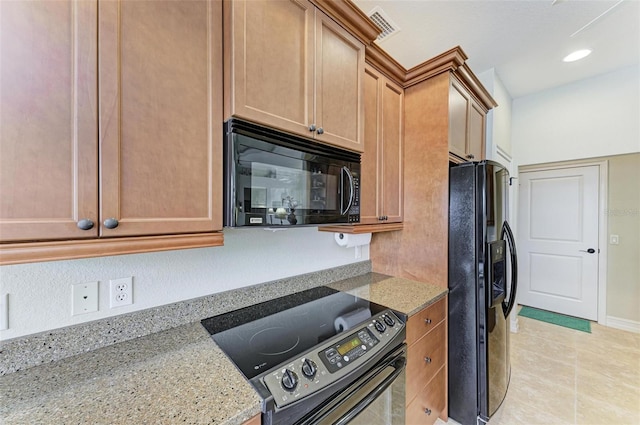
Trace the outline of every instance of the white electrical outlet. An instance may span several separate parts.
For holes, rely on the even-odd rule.
[[[133,277],[125,277],[127,278],[122,278],[110,280],[110,308],[112,308],[129,305],[133,303]]]
[[[96,282],[89,282],[72,285],[72,315],[78,315],[98,311],[98,286],[99,282],[95,281]]]
[[[618,245],[619,243],[619,235],[610,234],[610,244],[613,245]]]

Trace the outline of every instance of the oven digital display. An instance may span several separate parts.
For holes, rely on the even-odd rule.
[[[357,336],[352,339],[342,344],[337,347],[337,350],[340,355],[344,355],[345,354],[354,348],[359,346],[362,345],[362,342]]]

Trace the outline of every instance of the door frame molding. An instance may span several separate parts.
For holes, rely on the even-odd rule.
[[[606,212],[608,208],[608,160],[596,160],[584,159],[586,160],[567,161],[543,164],[523,165],[518,167],[518,175],[523,172],[546,171],[581,167],[588,166],[595,166],[599,167],[599,192],[598,201],[599,207],[598,224],[599,228],[598,237],[599,238],[598,245],[600,251],[598,258],[598,294],[597,311],[598,324],[605,326],[607,325],[607,315],[606,310],[607,302],[607,275],[608,253],[608,222]],[[521,211],[517,211],[518,217]]]

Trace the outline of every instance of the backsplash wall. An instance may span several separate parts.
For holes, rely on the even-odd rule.
[[[303,227],[274,232],[262,229],[225,229],[225,246],[219,247],[106,257],[5,266],[0,267],[0,294],[9,293],[9,330],[0,331],[0,339],[4,340],[186,300],[269,281],[367,260],[369,259],[369,246],[363,247],[361,258],[355,258],[355,248],[341,248],[334,242],[334,233],[320,232],[314,227]],[[75,316],[71,316],[71,284],[99,281],[99,311]],[[113,308],[109,308],[109,279],[134,276],[133,305]]]

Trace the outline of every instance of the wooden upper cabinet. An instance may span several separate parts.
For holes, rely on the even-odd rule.
[[[315,7],[307,1],[260,1],[244,0],[224,2],[225,23],[231,23],[225,26],[225,86],[231,88],[225,92],[226,118],[234,115],[283,130],[312,137],[309,126],[313,119],[314,43],[314,23]]]
[[[97,225],[86,231],[78,227],[78,221],[85,219],[98,223],[97,200],[97,163],[96,64],[97,4],[93,2],[57,1],[0,1],[0,191],[0,238],[4,241],[46,239],[85,238],[97,236]]]
[[[404,90],[384,76],[374,68],[367,65],[365,69],[364,87],[365,147],[362,157],[361,172],[361,224],[370,224],[402,222],[403,216],[403,136]]]
[[[306,0],[261,1],[239,0],[224,2],[225,53],[225,119],[235,116],[355,151],[363,151],[362,102],[362,80],[364,76],[364,45]]]
[[[366,66],[364,80],[364,151],[361,156],[360,191],[360,224],[366,224],[379,223],[378,217],[382,216],[381,205],[378,201],[378,195],[381,185],[381,178],[378,161],[382,158],[378,156],[381,127],[379,109],[381,94],[380,88],[382,77],[374,68]]]
[[[221,3],[202,0],[185,2],[167,1],[107,1],[99,3],[99,91],[101,186],[101,236],[147,235],[213,231],[221,229],[221,161],[222,153],[221,140],[222,56],[220,38]]]
[[[0,237],[0,264],[222,245],[223,234],[214,232],[222,229],[222,3],[208,0],[183,1],[36,1],[0,1]]]
[[[449,95],[449,147],[450,153],[463,160],[468,161],[478,161],[485,158],[485,130],[486,112],[472,96],[468,90],[457,80],[455,76],[451,75]]]
[[[316,11],[315,88],[315,118],[312,123],[316,127],[315,136],[317,140],[348,149],[361,152],[364,150],[363,141],[363,83],[365,59],[365,48],[358,40],[320,11]]]
[[[486,155],[485,145],[486,147],[486,113],[478,103],[471,97],[470,102],[468,123],[469,131],[469,152],[476,160],[485,159]]]

